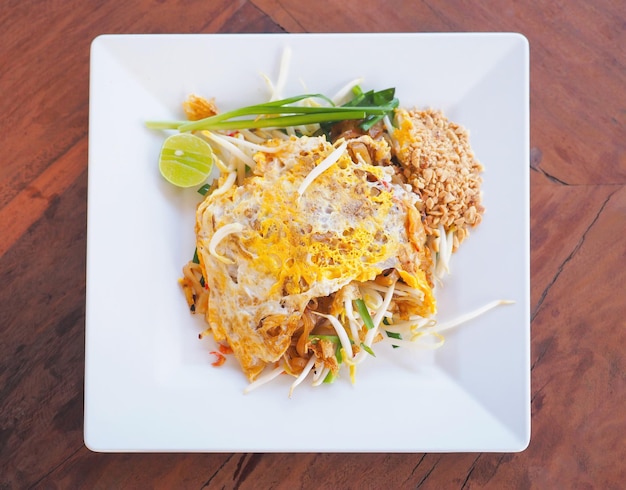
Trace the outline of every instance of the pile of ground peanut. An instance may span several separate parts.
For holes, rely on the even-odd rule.
[[[469,229],[479,224],[484,210],[481,204],[481,174],[483,167],[476,159],[470,146],[468,132],[462,127],[448,120],[441,111],[433,110],[418,111],[399,109],[396,114],[397,130],[393,133],[397,143],[395,151],[400,167],[398,175],[400,180],[411,185],[413,189],[422,199],[424,222],[427,234],[433,237],[438,237],[438,230],[441,224],[446,232],[453,231],[454,238],[453,251],[468,235]]]

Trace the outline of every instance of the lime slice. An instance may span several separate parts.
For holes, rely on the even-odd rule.
[[[210,145],[204,140],[190,133],[180,133],[169,136],[164,142],[159,157],[159,169],[163,177],[169,182],[180,187],[190,187],[202,184],[210,174],[213,164],[213,154]]]

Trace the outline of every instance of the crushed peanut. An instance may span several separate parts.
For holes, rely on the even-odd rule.
[[[476,159],[469,143],[469,135],[464,128],[448,120],[441,111],[429,110],[420,111],[399,109],[396,114],[397,129],[394,134],[396,141],[394,152],[401,168],[397,176],[401,182],[410,184],[415,192],[421,196],[425,230],[430,238],[438,237],[438,229],[441,224],[446,232],[452,230],[454,235],[453,250],[457,249],[459,245],[469,234],[469,229],[480,223],[484,209],[481,203],[481,174],[483,167]]]

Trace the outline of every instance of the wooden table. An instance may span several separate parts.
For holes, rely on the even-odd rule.
[[[275,0],[136,2],[3,0],[0,10],[0,328],[0,488],[444,488],[624,488],[626,477],[626,267],[626,5],[620,0],[553,2],[484,1],[406,2],[364,0],[285,2]],[[532,394],[532,439],[527,451],[512,454],[96,454],[83,445],[83,411],[89,52],[91,39],[103,33],[324,32],[513,31],[527,35],[531,49],[531,150]]]

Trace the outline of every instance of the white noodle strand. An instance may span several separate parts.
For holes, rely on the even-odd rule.
[[[281,59],[278,78],[276,84],[275,89],[270,101],[278,100],[283,98],[282,93],[286,85],[286,84],[292,52],[290,47],[288,45],[284,50]]]
[[[320,175],[338,161],[344,153],[347,147],[347,142],[343,141],[340,146],[335,149],[314,168],[306,177],[298,188],[298,193],[301,197],[309,185]]]
[[[312,313],[325,318],[329,321],[335,330],[339,338],[341,344],[347,355],[350,359],[353,357],[353,352],[350,340],[345,329],[336,317],[314,311]]]
[[[231,136],[225,135],[220,135],[219,137],[227,141],[232,142],[236,146],[240,148],[244,148],[249,149],[256,152],[260,151],[266,153],[275,153],[281,150],[281,146],[268,146],[257,144],[247,140],[245,135],[242,134],[243,139]]]
[[[312,386],[318,386],[323,383],[326,377],[330,371],[330,368],[326,367],[323,367],[325,368],[319,370],[319,373],[315,373],[313,380]]]
[[[216,231],[211,238],[208,248],[211,255],[221,262],[225,264],[233,264],[233,261],[217,253],[216,248],[223,239],[230,234],[237,233],[243,230],[243,226],[239,223],[232,223],[225,225]]]
[[[339,105],[345,102],[347,97],[355,86],[360,85],[363,81],[362,77],[350,81],[336,92],[331,98],[334,104]]]
[[[218,136],[216,133],[209,131],[203,131],[202,134],[215,143],[219,145],[228,151],[247,165],[251,168],[255,168],[255,161],[248,155],[241,150],[241,149],[231,142],[223,135]]]
[[[291,398],[294,390],[308,375],[312,369],[315,363],[315,356],[311,356],[311,357],[305,366],[300,374],[292,384],[289,391],[289,398]]]
[[[282,364],[267,373],[264,373],[251,383],[244,389],[244,395],[259,387],[271,381],[280,375],[285,372],[284,368]]]
[[[500,305],[514,304],[514,301],[508,300],[495,300],[477,309],[460,316],[443,324],[439,324],[433,328],[432,332],[436,332],[438,333],[450,329],[484,314],[490,310]]]
[[[355,316],[352,304],[353,298],[349,298],[344,301],[344,307],[346,315],[349,324],[352,337],[355,341],[359,338],[359,325],[357,320]]]
[[[234,184],[237,178],[237,173],[234,171],[228,173],[228,176],[225,181],[221,186],[211,193],[212,198],[213,197],[221,195],[227,192]]]

